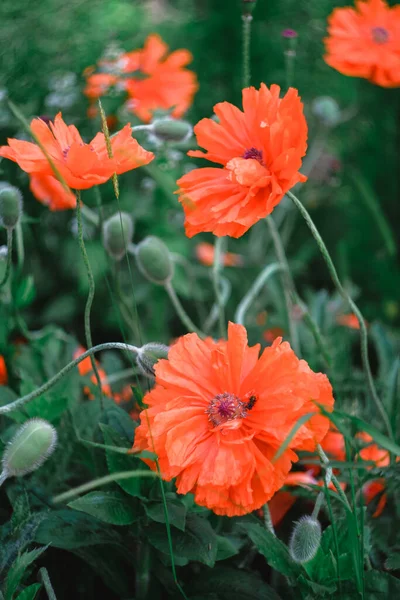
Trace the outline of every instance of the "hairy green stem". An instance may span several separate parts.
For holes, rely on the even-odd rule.
[[[320,250],[329,271],[331,277],[339,293],[347,302],[354,313],[357,317],[360,327],[361,347],[361,353],[363,366],[371,398],[372,398],[384,423],[390,438],[393,439],[393,434],[391,425],[385,409],[377,393],[372,375],[369,359],[368,350],[368,336],[366,324],[362,314],[358,307],[347,292],[343,287],[339,279],[337,272],[324,242],[308,212],[299,199],[294,194],[289,191],[287,194],[295,204],[308,226]]]
[[[250,53],[251,31],[251,25],[253,17],[250,15],[243,15],[242,18],[243,27],[242,36],[243,50],[242,48],[243,66],[243,87],[245,88],[249,86],[251,81],[250,58]]]
[[[209,314],[204,323],[203,328],[206,333],[213,327],[214,323],[218,320],[219,312],[219,307],[217,303],[214,303],[211,309]],[[231,293],[231,284],[229,280],[223,277],[220,279],[221,289],[221,297],[223,305],[225,306],[228,300]]]
[[[15,228],[16,236],[17,255],[18,267],[19,271],[22,272],[25,256],[23,233],[21,222],[19,221]]]
[[[46,591],[48,598],[48,600],[57,600],[54,590],[52,586],[48,572],[46,568],[42,567],[39,571],[39,575],[42,581]]]
[[[220,276],[222,268],[222,262],[223,258],[222,247],[224,243],[224,237],[215,238],[213,268],[212,272],[213,278],[214,291],[218,308],[219,334],[222,338],[226,338],[226,331],[223,296],[222,293]]]
[[[273,263],[266,266],[253,283],[251,287],[239,304],[236,311],[234,319],[236,323],[243,325],[247,311],[257,295],[271,276],[282,269],[282,266],[277,263]]]
[[[271,515],[268,503],[263,504],[263,510],[264,522],[265,526],[274,536],[276,535]]]
[[[327,472],[329,471],[329,478],[334,485],[340,497],[348,510],[352,513],[352,509],[347,497],[341,487],[339,482],[337,478],[333,473],[332,469],[330,465],[330,461],[322,448],[320,444],[317,445],[317,450],[323,464]],[[330,480],[328,483],[328,476],[327,478],[327,486],[329,486]]]
[[[7,256],[6,269],[2,280],[0,283],[0,288],[4,286],[8,279],[10,273],[12,261],[12,257],[13,235],[13,229],[7,229]]]
[[[182,322],[188,330],[188,331],[196,333],[199,337],[203,338],[207,336],[195,325],[187,314],[182,305],[170,281],[163,285],[166,290],[175,309],[177,314]]]
[[[323,503],[324,497],[324,492],[320,492],[317,497],[311,517],[315,520],[319,519],[318,518],[319,513]]]
[[[76,191],[77,197],[76,213],[78,229],[78,239],[82,257],[84,262],[88,278],[89,286],[89,292],[85,307],[84,318],[85,336],[87,349],[89,349],[93,346],[92,341],[90,318],[92,305],[95,293],[95,283],[93,274],[87,253],[84,241],[83,232],[81,208],[81,196],[80,191]],[[91,354],[90,358],[92,366],[96,379],[102,404],[104,403],[101,380],[94,357]]]
[[[97,352],[114,349],[123,350],[137,354],[140,349],[135,346],[119,342],[110,342],[98,345],[91,348],[69,363],[55,375],[40,387],[28,394],[6,405],[0,407],[0,415],[8,413],[17,410],[22,406],[40,396],[51,388],[57,383],[77,365],[88,357],[92,356]]]

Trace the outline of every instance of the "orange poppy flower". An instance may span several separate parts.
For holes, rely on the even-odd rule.
[[[340,325],[347,327],[351,329],[359,330],[360,329],[360,325],[357,316],[354,314],[346,314],[342,315],[338,315],[336,318],[336,322]]]
[[[195,250],[197,259],[205,266],[212,266],[214,262],[214,247],[211,243],[202,242],[197,245]],[[238,254],[227,252],[222,255],[222,261],[221,261],[224,266],[238,266],[243,264],[243,257]]]
[[[82,361],[78,365],[78,370],[81,376],[92,374],[90,378],[91,382],[95,385],[97,385],[97,380],[96,375],[93,373],[92,364],[89,356]],[[102,384],[101,388],[104,394],[110,397],[112,396],[111,386],[106,382],[107,378],[106,372],[100,367],[98,361],[96,361],[97,370]],[[75,359],[82,355],[86,350],[83,346],[79,346],[75,351],[73,355],[73,359]],[[95,398],[94,397],[89,388],[85,386],[84,388],[84,392],[91,400]]]
[[[324,58],[327,64],[345,75],[365,78],[378,85],[385,87],[400,87],[400,6],[391,7],[383,0],[356,0],[356,7],[337,8],[333,11],[328,20],[328,30],[329,36],[325,40],[326,49],[327,53]]]
[[[373,439],[368,433],[362,432],[357,434],[357,438],[363,440],[368,445],[359,452],[361,458],[366,461],[373,461],[377,467],[384,467],[390,465],[390,459],[388,451],[381,448],[373,442]],[[387,496],[384,492],[385,488],[385,481],[383,478],[379,478],[368,482],[363,486],[363,491],[366,502],[368,505],[378,494],[382,494],[379,500],[375,511],[372,517],[377,517],[382,513],[387,501]]]
[[[104,183],[115,173],[120,174],[149,163],[154,157],[153,153],[145,151],[131,135],[132,131],[130,125],[126,125],[123,129],[111,138],[113,158],[108,157],[104,134],[99,132],[89,144],[85,144],[75,126],[67,126],[63,120],[59,112],[53,123],[47,124],[40,119],[33,119],[31,123],[31,129],[46,150],[68,186],[75,189],[86,189]],[[39,146],[30,142],[9,138],[8,145],[0,147],[0,155],[17,163],[21,169],[30,174],[54,176],[52,168]]]
[[[104,61],[99,63],[100,68],[107,69],[106,73],[89,74],[84,92],[91,100],[106,94],[111,87],[115,86],[127,92],[129,97],[127,107],[143,121],[147,122],[152,119],[154,110],[172,110],[171,115],[179,119],[188,109],[192,103],[194,95],[198,88],[197,78],[195,73],[185,68],[194,58],[188,50],[183,49],[175,51],[168,55],[168,47],[158,34],[150,34],[146,40],[143,48],[123,54],[115,61]]]
[[[0,385],[7,385],[8,379],[8,375],[6,366],[4,358],[1,354],[0,356]]]
[[[76,195],[70,190],[66,191],[62,184],[53,176],[49,175],[33,174],[30,178],[30,187],[31,191],[37,200],[46,206],[52,211],[68,210],[76,207]]]
[[[168,360],[160,360],[155,367],[157,385],[143,398],[149,409],[141,413],[141,423],[136,432],[134,450],[149,450],[157,453],[163,479],[170,480],[176,477],[177,491],[182,494],[193,492],[197,504],[208,507],[218,514],[231,516],[242,515],[261,507],[284,483],[293,462],[297,460],[296,450],[313,450],[329,428],[329,421],[319,413],[316,403],[322,404],[330,411],[334,402],[331,385],[325,375],[313,372],[306,362],[297,358],[287,342],[276,341],[259,356],[260,346],[248,347],[246,329],[241,325],[229,323],[227,341],[202,340],[195,334],[188,334],[180,338],[170,350]],[[299,429],[280,458],[274,461],[274,456],[300,417],[309,412],[316,412],[314,416]],[[146,460],[151,468],[155,468],[154,462]]]
[[[306,151],[307,126],[303,113],[303,107],[296,89],[290,88],[283,98],[279,99],[280,87],[273,84],[270,89],[262,83],[259,91],[252,87],[243,90],[243,112],[228,102],[219,103],[213,108],[219,122],[207,118],[200,121],[194,129],[199,145],[208,151],[190,151],[189,156],[206,158],[211,161],[220,164],[222,168],[209,167],[192,170],[178,181],[178,193],[185,212],[185,233],[191,237],[202,231],[211,232],[218,236],[240,237],[259,220],[267,216],[293,186],[306,178],[298,172]]]

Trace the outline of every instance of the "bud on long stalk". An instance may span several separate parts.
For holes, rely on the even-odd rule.
[[[162,240],[154,236],[149,236],[137,245],[135,253],[136,261],[139,269],[147,279],[159,285],[166,285],[172,279],[173,273],[173,263],[168,249]]]
[[[22,214],[22,207],[23,205],[21,192],[15,187],[7,184],[0,184],[0,224],[7,229],[13,229],[17,226]]]
[[[128,213],[122,212],[115,214],[105,221],[103,225],[103,233],[102,237],[104,246],[108,254],[114,259],[118,261],[124,257],[126,249],[133,239],[134,228],[131,216]]]
[[[169,347],[165,345],[157,343],[148,343],[139,349],[136,359],[137,364],[140,370],[145,376],[150,377],[155,377],[154,365],[161,359],[167,359],[168,355]]]
[[[296,523],[292,533],[289,545],[290,554],[294,561],[301,564],[308,562],[314,558],[320,545],[322,532],[321,531],[321,526],[318,520],[309,516],[304,516]]]

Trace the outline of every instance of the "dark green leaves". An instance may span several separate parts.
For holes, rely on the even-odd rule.
[[[91,515],[104,522],[116,525],[128,525],[134,522],[137,517],[137,511],[129,500],[122,492],[117,491],[100,491],[91,492],[80,498],[69,503],[71,508]]]

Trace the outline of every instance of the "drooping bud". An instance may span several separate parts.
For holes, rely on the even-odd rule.
[[[320,96],[322,97],[315,98],[312,104],[312,111],[315,116],[321,121],[321,123],[327,127],[333,127],[337,125],[341,120],[341,112],[338,104],[334,98],[327,96]]]
[[[21,192],[14,186],[6,184],[0,184],[0,224],[7,229],[14,229],[21,218],[23,205]]]
[[[48,422],[39,418],[34,418],[25,422],[19,429],[11,441],[7,445],[2,458],[3,473],[8,477],[17,476],[23,476],[38,469],[54,451],[57,443],[57,433],[54,427]]]
[[[185,142],[191,137],[193,130],[191,124],[185,121],[169,118],[155,119],[150,127],[153,134],[159,141],[166,142]]]
[[[121,260],[125,254],[126,248],[132,241],[134,229],[132,218],[128,213],[122,212],[115,214],[105,221],[103,225],[103,232],[102,237],[104,246],[109,255],[116,260]]]
[[[251,16],[256,6],[257,0],[242,0],[242,5],[243,13],[242,11],[243,16]]]
[[[150,377],[155,377],[154,365],[161,359],[167,359],[168,357],[169,347],[163,344],[157,343],[149,343],[141,347],[136,357],[137,364],[143,375]]]
[[[320,545],[322,532],[320,522],[311,516],[304,516],[295,524],[289,544],[290,555],[295,562],[302,564],[307,562],[314,558]]]
[[[154,283],[161,285],[167,284],[171,279],[173,275],[173,263],[168,249],[162,240],[154,236],[148,236],[136,246],[136,253],[135,253],[137,264],[139,269],[145,277]]]

